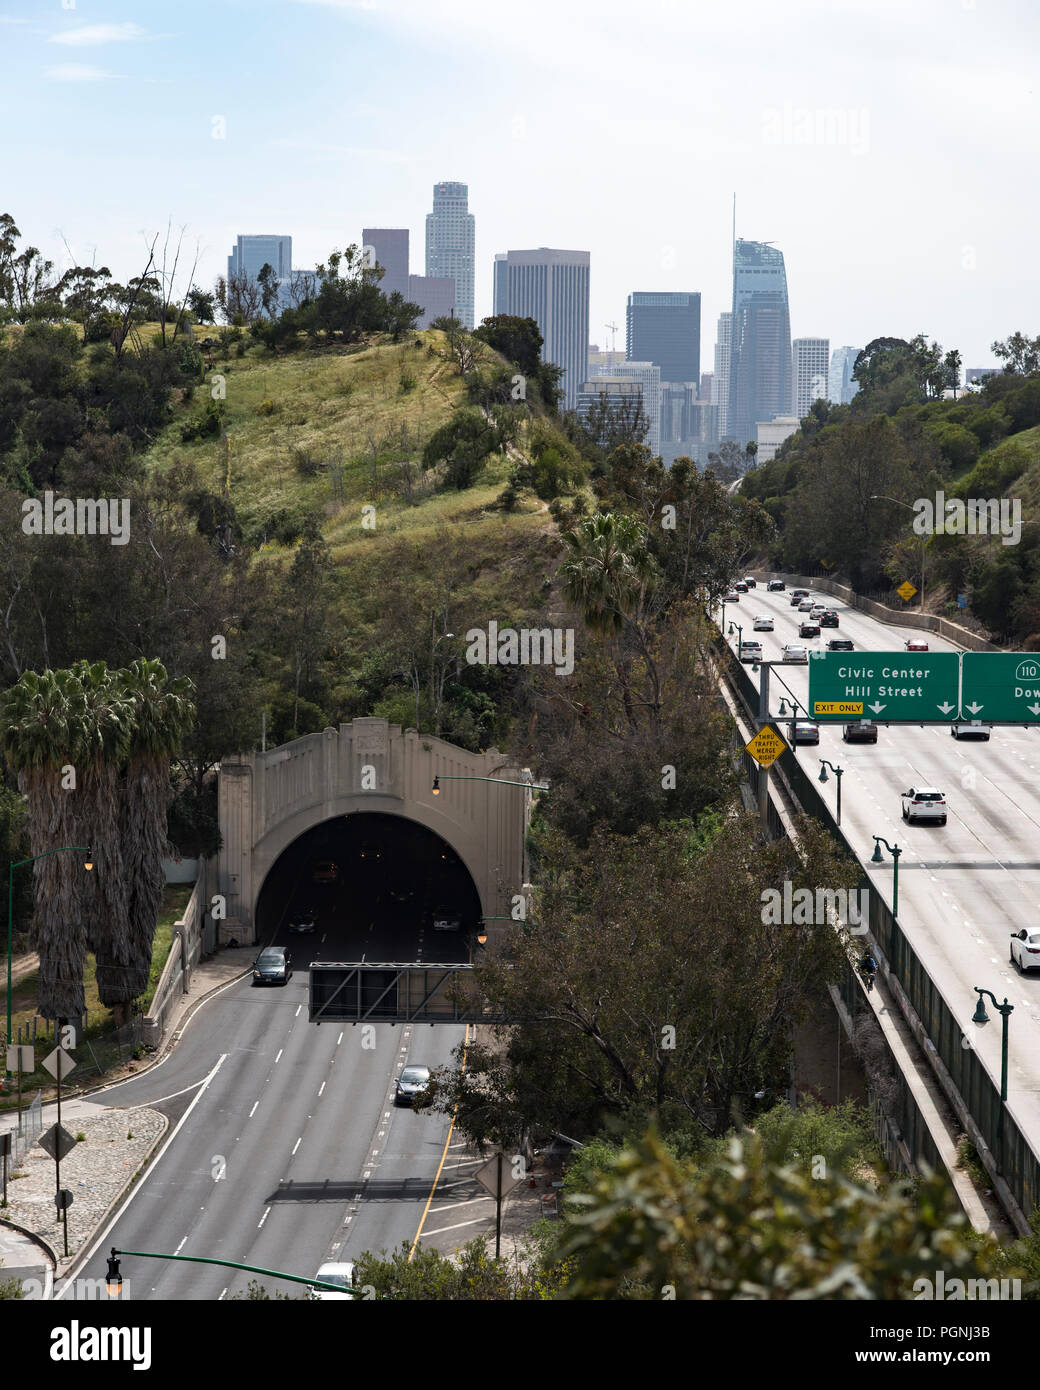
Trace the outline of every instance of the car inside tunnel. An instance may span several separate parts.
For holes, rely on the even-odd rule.
[[[379,813],[356,813],[325,821],[300,836],[280,855],[264,881],[257,908],[258,942],[289,947],[297,970],[313,960],[369,962],[467,962],[481,915],[480,898],[468,870],[454,849],[436,833],[405,817]]]

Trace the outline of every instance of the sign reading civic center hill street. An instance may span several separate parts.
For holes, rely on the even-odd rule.
[[[961,718],[977,719],[984,723],[991,721],[1033,723],[1040,722],[1040,654],[967,652],[962,655],[962,688],[960,702]]]
[[[847,721],[851,719],[916,722],[938,722],[955,717],[958,709],[960,652],[818,652],[809,654],[809,717],[819,720]]]

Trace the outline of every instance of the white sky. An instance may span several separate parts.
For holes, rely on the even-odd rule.
[[[7,136],[0,154],[0,210],[11,211],[27,239],[58,261],[98,259],[121,279],[141,268],[144,237],[172,220],[202,244],[199,280],[212,282],[239,232],[291,233],[296,265],[310,265],[372,224],[411,228],[413,272],[423,273],[423,227],[435,180],[467,181],[477,234],[477,317],[491,313],[491,265],[495,251],[545,244],[591,251],[591,339],[609,347],[606,321],[616,321],[622,346],[625,298],[632,290],[699,290],[702,295],[702,370],[710,369],[717,314],[729,305],[732,194],[737,193],[737,235],[775,243],[786,254],[793,336],[827,335],[833,347],[921,331],[961,350],[968,367],[991,362],[990,343],[1016,329],[1040,334],[1034,248],[1039,209],[1036,75],[1040,5],[1028,0],[756,0],[707,7],[682,0],[528,0],[515,5],[496,0],[103,0],[0,0],[1,111]]]

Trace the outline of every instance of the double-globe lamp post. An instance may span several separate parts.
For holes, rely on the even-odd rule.
[[[881,851],[882,843],[893,858],[893,898],[892,911],[893,917],[898,917],[898,870],[899,860],[902,850],[898,845],[891,845],[884,837],[873,836],[875,843],[875,849],[870,861],[875,864],[880,864],[884,862],[884,857]]]
[[[826,759],[820,759],[821,769],[818,779],[821,783],[825,783],[829,780],[827,768],[833,773],[837,781],[836,800],[836,821],[839,828],[841,824],[841,779],[844,769],[835,765]]]
[[[79,852],[85,854],[84,867],[89,872],[93,867],[93,852],[91,847],[79,846],[63,846],[26,859],[11,862],[9,866],[8,921],[7,946],[7,997],[6,1024],[7,1046],[12,1045],[12,958],[14,903],[14,870],[53,854],[65,852]],[[11,1074],[9,1069],[7,1075]]]

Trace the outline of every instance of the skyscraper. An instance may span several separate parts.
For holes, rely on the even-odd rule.
[[[729,404],[725,434],[742,445],[756,437],[756,424],[790,412],[793,398],[792,360],[788,295],[783,254],[768,244],[737,239],[734,248],[732,331],[730,361]]]
[[[365,228],[362,233],[364,250],[371,248],[371,258],[386,271],[378,286],[381,292],[388,297],[396,290],[408,300],[409,258],[409,229],[389,228]]]
[[[254,282],[265,264],[269,264],[276,275],[279,285],[279,302],[282,308],[288,307],[288,293],[292,269],[292,236],[262,235],[239,235],[228,259],[228,281],[243,275]]]
[[[717,438],[721,440],[727,438],[727,429],[729,406],[729,390],[732,332],[732,312],[725,311],[719,314],[714,360],[714,367],[712,391],[712,401],[716,408],[714,422],[717,429]]]
[[[443,182],[434,185],[433,211],[426,216],[426,277],[453,278],[456,286],[455,314],[466,329],[474,328],[474,272],[475,218],[468,210],[468,185],[458,182]]]
[[[856,358],[860,350],[850,346],[844,346],[834,350],[830,363],[828,389],[828,399],[833,404],[848,404],[859,389],[859,384],[853,380],[852,373]]]
[[[629,360],[654,362],[660,369],[662,382],[698,383],[700,373],[700,293],[635,292],[629,295],[626,308],[626,356]]]
[[[417,327],[423,329],[428,328],[434,319],[441,317],[452,317],[455,310],[456,285],[452,277],[437,277],[408,275],[405,297],[408,301],[419,305],[422,312],[416,323]]]
[[[534,318],[543,337],[543,359],[563,368],[562,388],[565,407],[574,410],[587,373],[590,255],[587,251],[560,250],[543,247],[529,250],[512,250],[506,253],[504,267],[497,257],[495,272],[496,298],[495,313]]]
[[[612,368],[609,376],[618,379],[638,382],[641,386],[642,406],[648,421],[648,427],[645,442],[654,456],[659,455],[661,446],[661,369],[656,363],[647,361],[626,361]]]
[[[794,415],[800,420],[807,416],[814,401],[828,398],[829,342],[828,338],[800,338],[793,341],[795,405]]]

